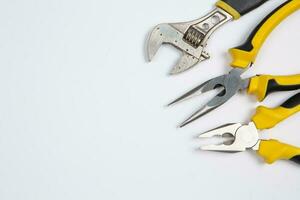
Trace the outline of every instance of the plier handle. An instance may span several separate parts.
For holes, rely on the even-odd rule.
[[[273,30],[285,19],[300,8],[300,0],[288,0],[282,4],[275,9],[264,18],[255,28],[251,33],[245,42],[241,45],[230,49],[229,52],[233,60],[230,65],[232,68],[246,69],[252,66],[255,61],[258,54],[265,41]]]
[[[300,148],[295,147],[287,144],[282,143],[276,140],[268,140],[260,139],[259,134],[259,130],[269,129],[275,126],[292,115],[300,111],[300,92],[292,97],[280,106],[275,108],[268,108],[263,106],[259,106],[256,110],[256,112],[249,124],[243,124],[237,123],[224,125],[200,135],[199,138],[208,138],[216,136],[223,137],[230,137],[231,142],[226,142],[218,145],[214,145],[202,146],[201,149],[211,151],[234,152],[240,152],[245,151],[249,149],[257,151],[260,156],[264,158],[265,162],[270,164],[282,159],[291,160],[299,164],[300,164]]]

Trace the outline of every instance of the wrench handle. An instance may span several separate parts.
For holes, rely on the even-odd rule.
[[[241,16],[246,14],[257,8],[269,0],[221,0],[216,3],[216,6],[224,10],[234,17],[234,19],[239,19]]]

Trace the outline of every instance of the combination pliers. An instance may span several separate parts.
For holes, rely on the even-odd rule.
[[[253,10],[269,0],[219,0],[216,4],[216,8],[208,14],[199,19],[192,21],[180,23],[160,24],[154,28],[150,35],[148,43],[148,59],[151,61],[161,45],[165,43],[170,44],[182,51],[182,56],[169,74],[177,74],[187,70],[202,61],[209,59],[209,54],[205,50],[208,40],[214,31],[227,22],[230,21],[239,19],[243,15]]]
[[[282,121],[286,119],[292,115],[300,111],[300,93],[299,93],[292,97],[280,106],[276,108],[270,108],[259,106],[256,110],[256,114],[252,117],[252,121],[248,124],[243,124],[237,123],[224,125],[220,127],[207,132],[199,136],[201,138],[208,138],[216,136],[222,137],[229,138],[229,140],[219,145],[214,145],[202,146],[201,149],[210,151],[233,152],[241,152],[245,151],[249,149],[257,151],[260,156],[264,158],[265,162],[270,164],[278,160],[291,160],[299,164],[300,164],[300,148],[295,147],[287,144],[282,143],[276,140],[268,140],[260,139],[258,130],[268,129],[273,127]]]
[[[253,31],[243,45],[230,49],[229,51],[233,59],[232,63],[230,64],[233,69],[227,74],[209,80],[193,89],[175,100],[168,105],[171,105],[186,100],[203,93],[216,89],[221,89],[221,92],[200,109],[194,113],[180,125],[181,128],[222,105],[234,96],[238,91],[247,89],[249,94],[253,94],[257,96],[259,101],[263,101],[266,96],[273,92],[282,91],[286,91],[300,89],[300,75],[288,76],[282,76],[260,75],[245,79],[241,78],[241,76],[247,69],[253,65],[259,51],[267,37],[278,24],[291,14],[300,8],[300,0],[289,0],[278,7],[262,20],[262,21]]]

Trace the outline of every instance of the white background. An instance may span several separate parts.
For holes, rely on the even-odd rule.
[[[182,93],[208,79],[227,72],[230,59],[226,49],[241,44],[262,17],[283,1],[271,1],[257,10],[235,22],[229,23],[217,31],[209,41],[208,51],[213,55],[210,60],[181,75],[169,77],[167,74],[181,53],[170,47],[162,47],[152,63],[147,63],[145,57],[145,42],[148,34],[152,27],[161,22],[173,22],[190,20],[202,16],[213,8],[214,0],[193,0],[185,1],[163,0],[112,0],[108,1],[98,0],[26,0],[1,0],[0,5],[0,179],[0,200],[7,200],[95,200],[117,200],[121,199],[140,200],[150,200],[249,199],[297,200],[300,194],[300,167],[284,160],[271,165],[265,164],[255,153],[247,152],[236,154],[227,154],[197,151],[198,146],[209,143],[195,138],[199,133],[224,123],[249,121],[258,104],[255,99],[244,93],[236,96],[221,108],[183,129],[175,128],[178,124],[210,98],[209,94],[168,109],[164,105]],[[270,36],[263,47],[253,68],[249,71],[248,76],[258,73],[266,73],[280,75],[299,73],[300,19],[299,11],[284,21]],[[300,114],[290,118],[275,128],[267,131],[273,137],[295,145],[300,145],[299,124]],[[272,95],[261,104],[275,107],[296,92],[286,92]]]

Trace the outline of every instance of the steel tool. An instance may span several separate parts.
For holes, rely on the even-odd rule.
[[[291,160],[299,164],[300,164],[300,148],[295,147],[287,144],[282,143],[276,140],[270,140],[260,139],[259,134],[259,130],[267,129],[271,128],[275,126],[282,121],[286,119],[292,115],[300,111],[300,93],[299,93],[292,97],[280,106],[275,108],[268,108],[263,106],[259,106],[256,111],[256,114],[252,117],[252,121],[248,124],[235,123],[231,124],[227,124],[207,132],[199,136],[200,138],[223,137],[229,138],[230,140],[224,143],[216,145],[201,146],[202,150],[212,151],[231,152],[240,152],[248,150],[255,150],[260,156],[264,158],[265,162],[270,164],[278,160],[284,159]]]
[[[231,64],[232,69],[229,73],[209,80],[193,89],[172,102],[168,105],[172,105],[179,102],[184,101],[200,94],[216,89],[221,89],[221,92],[207,103],[207,104],[197,111],[181,124],[181,128],[222,105],[234,96],[238,91],[247,89],[249,94],[254,94],[258,97],[258,101],[262,101],[267,95],[273,92],[300,89],[300,75],[292,76],[279,76],[261,75],[246,79],[241,78],[241,76],[248,68],[252,66],[261,47],[268,36],[276,26],[288,16],[300,8],[300,0],[291,0],[284,3],[277,8],[265,18],[263,20],[254,30],[244,44],[238,47],[229,50],[229,51],[233,58],[233,62]]]
[[[201,18],[193,21],[178,23],[170,23],[160,24],[155,27],[150,35],[148,43],[148,59],[151,61],[161,45],[165,43],[170,44],[182,51],[182,55],[178,62],[171,71],[170,74],[177,74],[189,69],[199,62],[206,60],[210,57],[208,53],[205,50],[208,40],[214,31],[227,22],[236,19],[260,6],[268,0],[221,0],[216,3],[216,8],[208,14]]]

